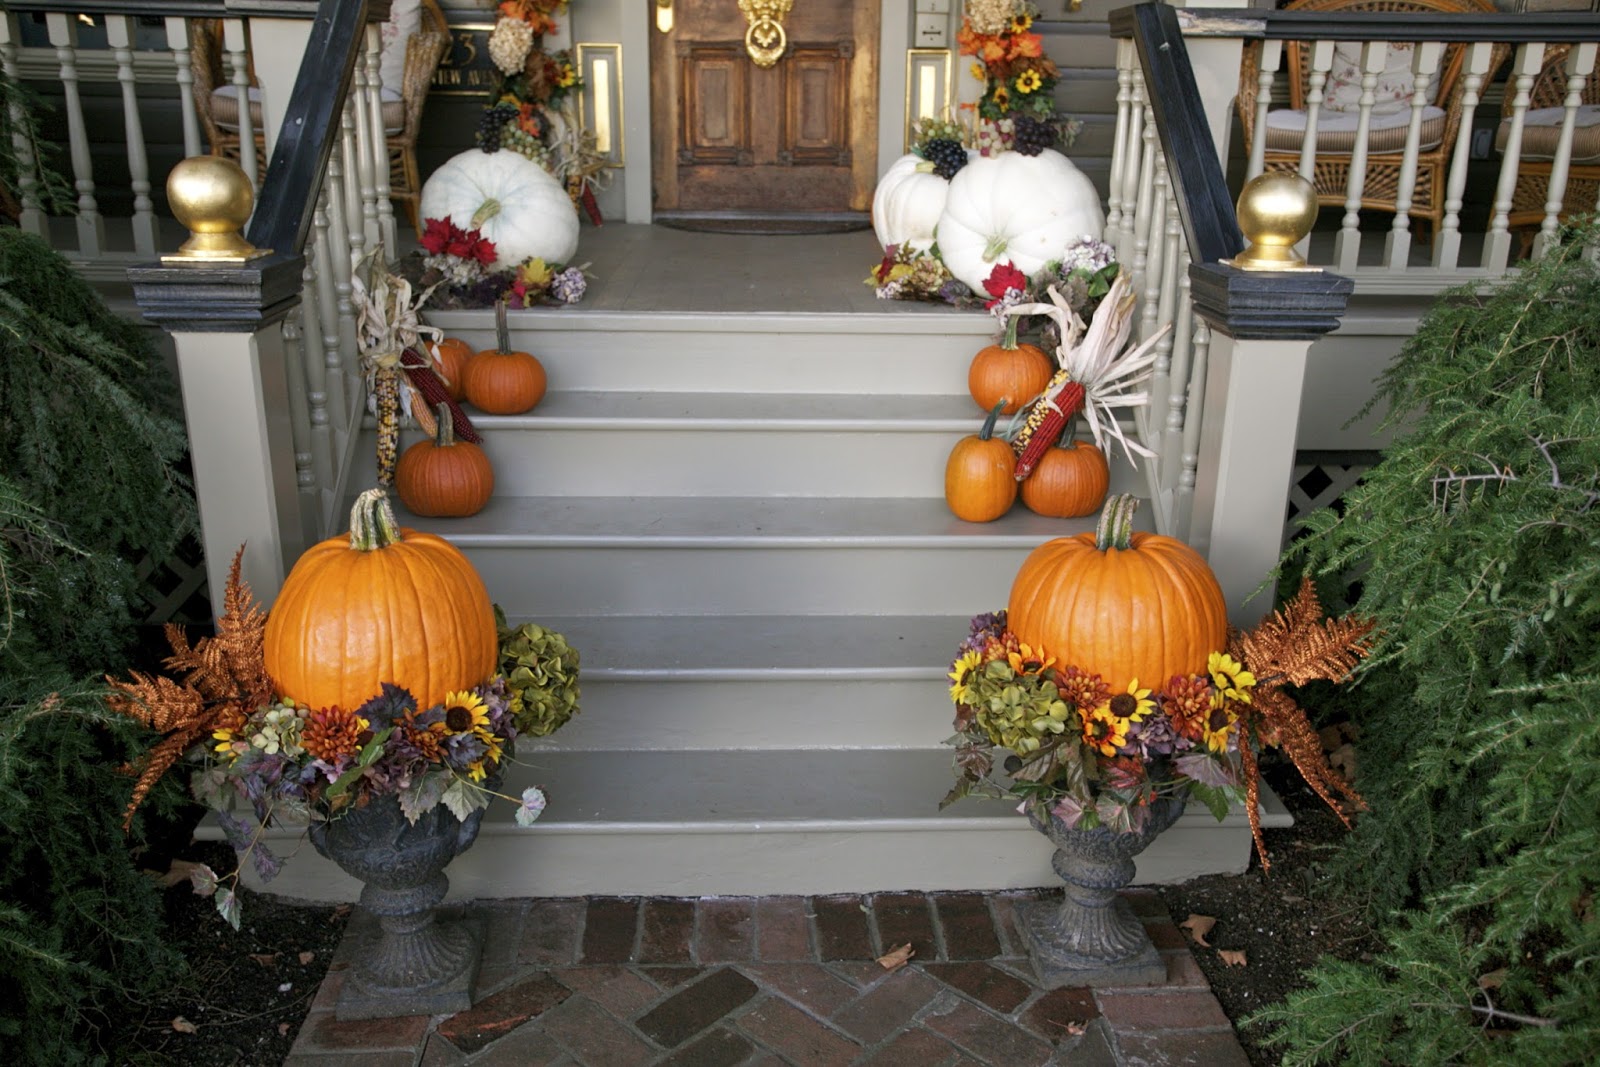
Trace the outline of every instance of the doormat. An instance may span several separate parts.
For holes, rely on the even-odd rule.
[[[871,225],[870,216],[865,212],[788,214],[712,212],[697,213],[668,212],[655,214],[652,221],[657,225],[694,232],[771,236],[839,234],[869,229]]]

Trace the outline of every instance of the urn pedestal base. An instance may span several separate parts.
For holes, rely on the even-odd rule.
[[[480,918],[436,923],[437,942],[458,964],[456,971],[424,984],[409,982],[388,986],[374,976],[365,976],[358,963],[346,979],[335,1009],[335,1016],[340,1022],[412,1015],[454,1014],[472,1007],[487,924]],[[381,929],[352,940],[356,958],[361,959],[377,950],[386,935]],[[416,975],[426,981],[427,975]]]
[[[1145,935],[1142,945],[1131,955],[1117,961],[1076,953],[1062,947],[1064,941],[1059,923],[1060,905],[1045,900],[1019,908],[1019,918],[1033,967],[1042,989],[1152,985],[1165,982],[1167,975],[1166,963]],[[1143,934],[1143,928],[1127,903],[1119,897],[1112,906],[1118,921],[1130,923]]]

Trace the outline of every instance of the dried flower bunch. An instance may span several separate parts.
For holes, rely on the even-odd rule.
[[[1326,616],[1308,579],[1285,608],[1246,633],[1232,632],[1226,648],[1210,653],[1205,674],[1131,682],[1117,690],[1105,678],[1060,661],[1048,650],[1029,647],[1008,630],[1006,612],[976,616],[952,666],[950,695],[957,708],[954,765],[958,781],[942,804],[970,795],[1016,799],[1042,817],[1053,814],[1071,828],[1141,829],[1158,797],[1181,796],[1201,800],[1220,820],[1234,803],[1244,803],[1264,866],[1268,865],[1259,825],[1257,756],[1263,747],[1282,747],[1312,787],[1342,819],[1365,806],[1361,798],[1326,761],[1317,732],[1283,686],[1345,678],[1366,651],[1372,622]]]
[[[512,310],[540,306],[561,306],[579,303],[586,293],[588,280],[582,264],[564,267],[533,257],[509,269],[490,272],[486,265],[495,261],[496,247],[477,230],[464,230],[449,220],[427,218],[421,242],[424,254],[403,259],[398,269],[428,291],[436,307],[490,307],[503,299]]]
[[[404,688],[388,684],[359,707],[310,707],[279,699],[263,663],[267,614],[256,605],[240,571],[241,552],[234,560],[216,633],[191,645],[180,626],[166,627],[172,653],[164,663],[172,677],[132,672],[127,680],[110,679],[109,706],[165,735],[134,770],[140,775],[127,814],[128,821],[158,779],[185,757],[199,764],[190,783],[194,797],[212,808],[242,863],[249,862],[264,882],[277,874],[281,864],[261,840],[261,829],[281,820],[327,820],[391,794],[412,823],[441,803],[461,820],[499,796],[517,803],[516,823],[530,826],[546,805],[543,792],[532,786],[513,798],[497,791],[497,778],[519,735],[546,736],[568,720],[578,708],[578,655],[559,633],[529,623],[510,630],[499,613],[502,672],[425,708]],[[222,877],[202,865],[193,878],[198,891],[216,895],[219,912],[238,926],[237,871]],[[255,816],[254,826],[234,813],[242,805]]]
[[[960,54],[976,57],[970,69],[974,78],[985,84],[985,93],[975,108],[982,119],[997,120],[1009,115],[1048,120],[1054,113],[1053,91],[1060,74],[1052,61],[1044,54],[1042,36],[1030,30],[1037,11],[1024,0],[971,0],[957,36]]]

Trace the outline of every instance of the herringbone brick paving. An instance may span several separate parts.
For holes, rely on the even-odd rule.
[[[895,893],[817,897],[544,899],[471,904],[459,910],[487,919],[486,948],[475,1007],[455,1015],[339,1023],[333,1015],[353,937],[371,921],[358,912],[300,1033],[286,1067],[429,1067],[461,1064],[727,1067],[763,1065],[909,1067],[1162,1067],[1240,1067],[1248,1063],[1203,975],[1155,893],[1135,890],[1127,894],[1168,964],[1165,985],[1122,989],[1038,989],[1013,919],[1014,906],[1041,893]],[[875,960],[904,943],[916,952],[909,964],[889,972]]]

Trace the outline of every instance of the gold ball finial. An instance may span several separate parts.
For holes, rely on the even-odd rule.
[[[168,177],[167,192],[173,216],[192,232],[175,256],[163,257],[164,261],[182,261],[241,262],[266,253],[255,248],[239,233],[249,220],[254,207],[254,192],[250,181],[238,163],[224,157],[205,155],[186,158],[175,166]]]
[[[1299,174],[1291,172],[1267,172],[1246,182],[1237,201],[1238,224],[1247,242],[1247,248],[1228,263],[1241,269],[1266,271],[1303,270],[1310,269],[1294,247],[1312,230],[1319,210],[1314,186]]]

